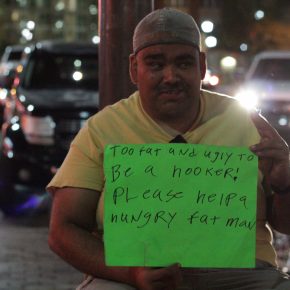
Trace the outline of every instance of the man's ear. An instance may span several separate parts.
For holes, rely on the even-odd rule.
[[[200,52],[199,57],[200,62],[200,66],[201,80],[203,80],[205,76],[206,72],[206,56],[204,52]]]
[[[131,80],[133,84],[137,85],[137,62],[136,55],[132,54],[129,57],[129,72]]]

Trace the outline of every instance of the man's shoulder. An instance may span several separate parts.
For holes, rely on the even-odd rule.
[[[243,114],[244,110],[237,99],[228,95],[210,91],[204,90],[201,91],[205,106],[204,117],[207,120],[218,115],[223,114],[228,111],[235,111],[239,114]]]
[[[122,117],[126,116],[126,118],[128,118],[132,115],[137,113],[138,112],[138,108],[139,96],[138,92],[135,92],[127,98],[122,99],[113,104],[109,105],[108,105],[101,110],[96,114],[94,115],[94,119],[96,120],[100,120],[120,117],[122,116]]]
[[[205,100],[207,105],[210,106],[214,106],[218,105],[223,106],[227,105],[229,106],[233,104],[237,104],[239,102],[234,97],[221,93],[205,90],[201,90],[202,95]]]

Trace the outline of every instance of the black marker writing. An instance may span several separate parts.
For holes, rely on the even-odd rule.
[[[221,218],[215,215],[211,216],[210,216],[206,214],[200,214],[199,211],[195,211],[195,212],[191,214],[188,218],[189,223],[192,224],[195,222],[200,222],[198,223],[209,225],[207,224],[215,225],[216,221],[220,219]]]
[[[175,212],[166,211],[162,210],[154,212],[141,210],[139,212],[135,213],[124,213],[124,212],[117,214],[112,213],[111,216],[111,223],[117,223],[136,224],[137,229],[138,228],[144,228],[147,224],[151,223],[152,224],[164,224],[169,228],[177,213]]]
[[[126,177],[130,177],[134,173],[131,167],[126,167],[121,170],[121,166],[120,164],[116,164],[111,167],[111,170],[112,182],[114,182],[120,178],[118,177],[122,177],[122,176]]]
[[[233,227],[235,228],[240,227],[244,227],[250,229],[248,230],[252,230],[256,224],[256,222],[255,221],[251,222],[246,220],[244,220],[238,217],[233,218],[233,217],[229,218],[228,218],[225,225],[227,227]]]
[[[223,206],[229,207],[232,203],[236,202],[240,202],[243,206],[246,210],[247,208],[247,196],[245,195],[240,195],[237,193],[229,192],[231,193],[207,193],[203,192],[199,189],[196,196],[196,204],[201,204],[214,203]]]
[[[115,188],[113,194],[113,201],[116,206],[117,204],[117,200],[122,197],[123,199],[124,197],[127,204],[129,201],[138,197],[137,195],[131,196],[129,196],[129,192],[128,187],[124,187],[126,188],[120,186],[120,187]]]

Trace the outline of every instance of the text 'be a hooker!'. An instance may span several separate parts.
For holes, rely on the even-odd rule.
[[[233,267],[237,268],[254,267],[255,260],[257,179],[258,173],[258,164],[257,157],[246,147],[236,147],[213,146],[190,144],[119,144],[106,146],[104,166],[106,181],[104,203],[104,232],[105,256],[107,265],[116,266],[165,266],[178,262],[184,267]]]

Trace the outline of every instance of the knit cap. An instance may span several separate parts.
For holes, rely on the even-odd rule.
[[[136,27],[134,32],[133,39],[133,51],[135,55],[136,53],[142,49],[152,45],[161,44],[185,44],[192,45],[200,49],[200,32],[198,27],[193,17],[185,13],[175,9],[169,8],[163,8],[154,11],[149,14],[142,19]]]

